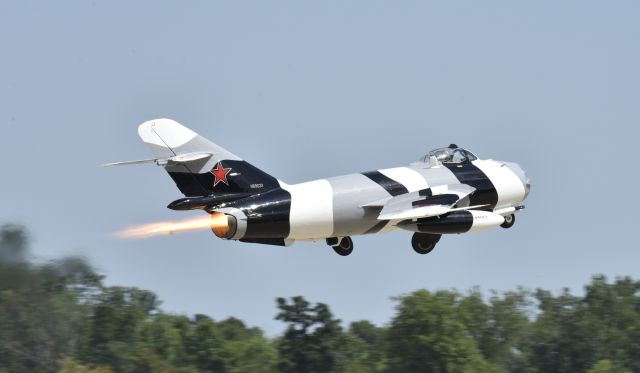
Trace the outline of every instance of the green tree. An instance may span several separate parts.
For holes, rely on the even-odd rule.
[[[90,363],[109,365],[119,372],[129,370],[130,366],[130,358],[135,346],[139,342],[140,332],[143,325],[157,309],[158,303],[155,295],[151,292],[134,288],[114,287],[103,288],[101,293],[97,295],[91,307],[91,312],[89,334],[82,354]]]
[[[261,330],[257,328],[249,328],[239,319],[231,317],[216,324],[221,336],[224,340],[223,353],[226,370],[231,373],[249,372],[266,373],[274,371],[277,360],[277,350],[264,337]]]
[[[535,297],[539,304],[540,313],[531,328],[531,332],[526,342],[525,347],[528,365],[542,372],[568,372],[585,371],[592,365],[595,352],[584,327],[580,328],[581,299],[570,294],[566,288],[558,297],[554,297],[550,292],[539,289],[535,293]]]
[[[351,372],[381,372],[385,370],[385,351],[386,347],[385,342],[385,329],[378,327],[366,320],[351,322],[347,336],[349,342],[345,345],[350,347],[348,351],[348,358],[349,362],[346,371]]]
[[[343,333],[340,325],[340,321],[334,318],[328,306],[322,303],[317,303],[314,307],[301,296],[291,298],[291,304],[285,298],[277,298],[279,312],[275,318],[288,324],[286,331],[277,343],[280,359],[278,366],[280,372],[304,372],[308,373],[325,372],[331,372],[339,369],[345,362],[341,359],[340,352],[343,339]]]
[[[159,303],[154,293],[136,288],[103,286],[102,279],[85,260],[77,258],[66,258],[42,264],[30,263],[27,235],[20,226],[0,226],[0,372],[129,373],[157,372],[198,373],[343,372],[487,372],[496,371],[522,373],[603,372],[640,372],[640,282],[625,276],[609,283],[603,275],[594,276],[585,287],[583,296],[574,296],[566,288],[557,295],[541,288],[532,293],[520,289],[499,294],[492,292],[487,299],[477,288],[464,295],[456,291],[419,291],[397,298],[397,311],[388,327],[378,327],[367,321],[353,322],[345,332],[326,304],[311,304],[302,297],[277,298],[278,312],[276,318],[287,324],[286,332],[271,342],[258,328],[248,327],[242,320],[231,318],[218,322],[205,315],[184,316],[159,311]]]
[[[222,335],[215,322],[208,316],[199,314],[195,316],[193,327],[193,332],[187,342],[187,349],[195,367],[201,371],[206,372],[225,372],[224,349],[224,340]]]
[[[395,372],[487,372],[495,370],[483,357],[457,312],[461,296],[457,292],[449,291],[439,291],[433,294],[425,290],[419,290],[409,295],[396,298],[399,303],[397,307],[397,313],[391,323],[388,334],[388,348],[389,370]]]
[[[20,263],[26,261],[28,254],[28,239],[26,231],[24,227],[17,225],[8,224],[0,227],[0,262],[7,263]]]
[[[267,340],[259,336],[254,336],[244,339],[238,340],[226,341],[224,345],[225,366],[228,373],[240,373],[245,372],[266,373],[275,372],[278,357],[276,348],[267,342]]]
[[[615,373],[613,365],[610,360],[599,360],[593,367],[586,372],[588,373]]]
[[[539,304],[540,313],[534,322],[525,344],[526,359],[531,367],[543,372],[565,372],[586,371],[595,366],[598,361],[609,360],[617,368],[627,368],[633,371],[640,371],[640,311],[640,283],[629,278],[620,278],[610,285],[604,276],[599,275],[593,277],[591,282],[585,287],[585,297],[572,296],[566,288],[558,297],[545,290],[538,289],[535,296]]]
[[[517,291],[507,292],[501,295],[493,291],[488,303],[483,300],[483,296],[478,288],[474,288],[467,296],[462,297],[457,308],[461,320],[469,332],[485,359],[509,371],[514,370],[514,366],[521,358],[520,350],[530,323],[527,313],[531,306],[529,299],[529,293],[521,289]]]
[[[112,370],[108,367],[91,367],[84,365],[69,357],[64,357],[59,363],[59,368],[58,373],[112,373]]]
[[[248,339],[254,337],[262,337],[262,332],[257,328],[248,328],[242,320],[232,317],[231,317],[217,323],[217,326],[220,332],[222,337],[226,340],[232,341],[236,341]]]
[[[630,373],[630,371],[616,366],[609,360],[599,360],[593,367],[586,372],[589,373]]]
[[[182,366],[188,366],[190,362],[187,355],[186,348],[186,339],[183,339],[183,335],[179,327],[182,317],[168,314],[161,313],[143,323],[140,329],[140,336],[139,345],[144,346],[149,349],[155,354],[162,357],[166,361],[177,367]],[[144,354],[149,355],[149,353]]]
[[[130,356],[130,371],[133,373],[173,373],[175,370],[167,361],[163,359],[151,349],[147,347],[140,347]]]
[[[22,372],[26,371],[52,372],[57,370],[58,363],[63,357],[72,355],[83,342],[83,337],[86,327],[87,309],[81,301],[88,298],[87,292],[95,289],[99,285],[100,277],[95,275],[85,261],[75,258],[70,258],[42,265],[34,265],[16,258],[27,258],[27,249],[26,234],[13,226],[0,228],[0,252],[4,253],[0,262],[0,371]]]
[[[606,276],[598,275],[593,277],[591,282],[585,288],[585,295],[583,303],[584,310],[580,313],[580,325],[585,330],[585,334],[589,334],[593,352],[592,360],[611,360],[616,370],[623,366],[637,372],[640,371],[640,281],[634,281],[628,277],[619,278],[609,285]]]

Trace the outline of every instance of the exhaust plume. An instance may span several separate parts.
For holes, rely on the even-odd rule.
[[[166,221],[146,224],[134,226],[114,233],[114,236],[120,238],[144,238],[162,235],[167,235],[192,231],[207,229],[217,230],[220,225],[226,225],[226,219],[224,219],[224,214],[219,213],[215,213],[207,216],[194,217],[176,221]]]

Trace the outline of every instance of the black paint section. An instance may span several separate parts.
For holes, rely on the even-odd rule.
[[[431,189],[429,188],[425,188],[427,189],[423,189],[418,192],[419,194],[419,196],[427,197],[431,197],[433,194]]]
[[[384,188],[387,192],[393,196],[409,193],[406,187],[394,180],[384,175],[378,171],[370,171],[361,173]]]
[[[188,197],[201,196],[205,196],[211,193],[201,185],[197,178],[183,165],[179,167],[184,168],[184,172],[168,172],[168,173],[184,196]]]
[[[450,213],[436,217],[422,218],[417,220],[417,225],[418,231],[423,233],[440,234],[463,233],[468,232],[471,228],[473,224],[473,216],[471,212],[467,211],[455,211]]]
[[[466,184],[473,187],[477,190],[469,196],[471,206],[482,205],[490,205],[482,208],[482,210],[490,211],[496,206],[498,199],[498,195],[494,185],[488,177],[476,166],[470,162],[466,162],[461,164],[444,164],[456,177],[460,182],[462,184]]]
[[[337,237],[329,237],[331,238],[327,238],[326,241],[327,245],[331,246],[335,246],[339,244],[339,241]]]
[[[222,203],[238,200],[250,196],[248,193],[229,193],[227,194],[214,194],[203,197],[191,197],[183,198],[173,201],[167,207],[173,210],[185,210],[204,209],[213,207]]]
[[[264,238],[260,239],[240,239],[239,241],[247,243],[265,244],[269,245],[282,246],[286,246],[285,242],[283,238]]]
[[[247,227],[246,232],[242,239],[285,238],[290,234],[290,220],[291,196],[288,191],[279,188],[260,194],[254,195],[244,199],[227,204],[228,207],[234,207],[243,211],[247,217]]]
[[[279,187],[278,181],[273,177],[245,161],[231,160],[221,160],[222,167],[231,169],[227,176],[228,185],[223,182],[219,182],[214,188],[215,178],[211,172],[199,173],[192,173],[184,166],[185,172],[168,172],[182,193],[187,197],[202,196],[206,196],[213,194],[248,193],[253,194],[265,192]]]
[[[419,207],[433,205],[451,205],[457,202],[459,198],[458,195],[452,194],[443,194],[441,195],[431,196],[424,199],[412,202],[412,207]]]

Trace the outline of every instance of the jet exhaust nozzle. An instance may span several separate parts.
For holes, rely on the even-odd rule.
[[[226,214],[219,212],[215,212],[211,214],[210,223],[211,221],[211,230],[217,237],[225,239],[229,239],[234,236],[237,230],[237,220],[234,216]]]

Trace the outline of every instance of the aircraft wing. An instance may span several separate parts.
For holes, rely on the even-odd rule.
[[[475,191],[475,188],[464,184],[453,184],[434,187],[390,198],[383,202],[366,205],[369,207],[378,206],[383,206],[377,219],[380,220],[399,220],[423,218],[441,215],[452,211],[461,210],[465,210],[482,206],[469,206],[469,200],[467,197]]]

